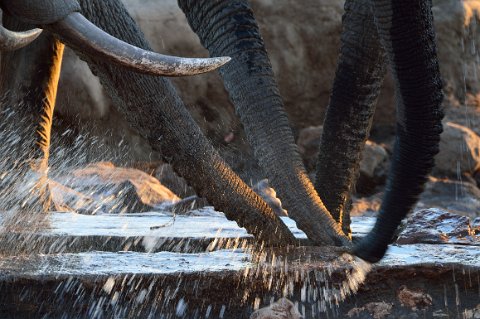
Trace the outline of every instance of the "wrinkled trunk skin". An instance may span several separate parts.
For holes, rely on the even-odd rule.
[[[109,94],[128,120],[163,156],[174,168],[178,173],[191,183],[199,195],[203,196],[219,210],[223,211],[229,220],[234,220],[241,226],[246,228],[248,232],[254,235],[259,242],[264,242],[269,245],[281,245],[294,244],[295,239],[288,229],[260,197],[255,194],[224,162],[202,134],[175,91],[171,83],[163,78],[138,74],[83,55],[93,71],[98,76]],[[110,34],[132,44],[145,49],[151,49],[133,20],[119,1],[109,0],[81,0],[82,13],[92,22]],[[73,48],[81,55],[81,48]]]
[[[443,98],[442,85],[436,51],[435,38],[430,0],[405,0],[401,1],[385,0],[375,0],[375,17],[381,39],[386,50],[396,83],[397,105],[397,137],[390,174],[387,182],[386,191],[377,221],[373,229],[355,248],[355,253],[362,258],[374,262],[379,260],[383,257],[396,229],[401,221],[412,208],[422,190],[427,177],[434,164],[434,157],[438,152],[443,113],[441,109],[441,103]]]
[[[370,130],[377,100],[385,72],[385,53],[379,40],[373,14],[373,7],[370,0],[347,0],[345,4],[345,13],[343,17],[343,30],[341,40],[341,49],[329,105],[327,109],[317,165],[315,188],[326,207],[336,221],[341,225],[345,234],[350,235],[350,220],[349,211],[351,202],[350,197],[351,191],[357,177],[362,152]]]
[[[52,121],[63,54],[64,45],[47,32],[43,32],[41,36],[30,45],[14,52],[8,52],[2,53],[0,87],[3,100],[3,125],[12,127],[8,137],[18,134],[20,139],[15,145],[5,141],[10,149],[8,163],[19,175],[11,175],[12,181],[2,180],[4,190],[9,191],[8,187],[21,180],[22,176],[27,179],[26,174],[32,173],[36,181],[29,192],[22,195],[28,197],[23,200],[23,209],[32,212],[40,212],[49,210],[51,200],[47,184],[47,178],[51,129]],[[22,23],[8,15],[4,15],[3,24],[11,30],[30,30],[33,26]]]
[[[298,152],[277,86],[269,59],[248,1],[242,0],[223,1],[189,0],[179,0],[179,4],[186,15],[190,25],[199,37],[202,43],[209,51],[211,56],[230,56],[232,61],[220,69],[227,90],[244,126],[248,140],[253,148],[256,158],[267,175],[270,183],[276,191],[289,215],[315,244],[348,245],[349,241],[327,211],[308,177]]]

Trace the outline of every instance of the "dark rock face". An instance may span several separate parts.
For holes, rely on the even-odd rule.
[[[166,163],[162,163],[155,168],[154,175],[160,182],[163,186],[164,185],[171,190],[176,194],[182,198],[191,196],[195,195],[195,192],[182,177],[179,177],[174,171],[171,165]]]
[[[438,209],[433,208],[418,211],[412,214],[406,222],[406,226],[400,234],[396,242],[398,244],[431,243],[429,244],[448,243],[453,243],[476,244],[480,245],[480,239],[475,234],[468,217],[454,214]]]

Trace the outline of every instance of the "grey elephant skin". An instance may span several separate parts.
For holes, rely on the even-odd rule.
[[[382,258],[397,226],[414,205],[433,166],[433,157],[438,151],[439,136],[442,130],[440,105],[443,97],[435,44],[430,1],[346,1],[340,55],[324,127],[317,170],[315,186],[310,180],[301,161],[277,86],[264,43],[248,1],[196,1],[180,0],[179,5],[184,12],[190,25],[213,57],[228,56],[233,59],[219,70],[225,86],[245,129],[246,135],[258,161],[289,214],[314,245],[331,245],[352,247],[349,237],[349,195],[358,170],[361,153],[370,129],[376,100],[386,69],[389,65],[395,78],[397,97],[397,139],[385,195],[378,220],[372,232],[353,246],[353,251],[365,260],[375,262]],[[42,16],[38,23],[74,49],[98,77],[111,98],[132,126],[193,186],[197,193],[253,234],[259,242],[280,246],[296,244],[294,237],[271,209],[228,167],[198,128],[169,81],[164,78],[141,74],[115,66],[107,59],[100,59],[66,37],[51,21]],[[2,92],[9,91],[11,105],[23,104],[35,111],[33,118],[39,118],[44,110],[37,110],[52,76],[47,58],[59,53],[48,44],[57,42],[47,33],[32,46],[2,57],[2,76],[18,86],[10,86],[3,81]],[[111,35],[143,49],[151,50],[142,34],[121,3],[112,0],[104,1],[79,1],[80,8],[66,9],[81,12],[86,18]],[[23,30],[36,16],[22,16],[21,3],[28,7],[28,2],[20,1],[4,18],[4,25],[12,30]],[[32,89],[41,82],[39,94],[27,100],[23,77],[29,79],[40,75],[42,80],[28,80]],[[7,67],[23,62],[28,72],[21,74]],[[51,0],[51,7],[57,15],[64,2]],[[32,66],[25,57],[33,54],[41,62]],[[42,43],[47,49],[38,49]]]

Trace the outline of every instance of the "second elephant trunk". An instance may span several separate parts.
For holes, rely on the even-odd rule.
[[[191,183],[199,195],[203,196],[219,210],[223,211],[228,219],[235,221],[256,237],[257,241],[272,245],[287,245],[295,243],[295,239],[288,229],[261,198],[252,191],[225,163],[209,143],[186,109],[170,82],[163,78],[135,73],[86,56],[82,56],[89,64],[93,72],[99,76],[102,83],[110,95],[129,121],[151,144],[169,162],[178,173]],[[114,0],[81,0],[82,13],[91,21],[112,35],[138,47],[149,49],[149,45],[138,28],[121,3]],[[115,23],[110,23],[113,16]]]
[[[281,198],[283,206],[288,210],[289,215],[314,243],[321,244],[348,245],[348,238],[344,236],[340,228],[327,211],[309,179],[302,162],[283,105],[265,47],[248,1],[244,0],[218,1],[179,0],[179,5],[185,13],[192,28],[198,35],[202,43],[209,51],[211,56],[230,56],[232,61],[220,69],[226,88],[244,126],[248,140],[253,148],[256,158],[268,177],[271,184]]]
[[[337,222],[341,223],[345,233],[350,235],[350,217],[349,210],[351,202],[350,195],[357,176],[362,152],[372,123],[376,102],[385,73],[385,53],[378,36],[373,14],[373,7],[370,0],[346,0],[345,5],[345,13],[343,17],[343,27],[341,39],[341,49],[331,96],[325,119],[319,153],[315,183],[315,187],[326,206]]]
[[[389,176],[387,182],[385,194],[378,219],[373,229],[355,248],[355,253],[364,259],[375,262],[381,259],[384,255],[397,227],[416,202],[423,189],[427,177],[434,165],[434,156],[438,153],[443,114],[441,107],[443,97],[442,84],[437,57],[432,13],[430,0],[375,0],[375,17],[381,39],[386,50],[396,83],[397,107],[397,137]]]

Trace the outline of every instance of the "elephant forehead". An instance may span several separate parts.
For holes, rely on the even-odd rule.
[[[53,23],[62,19],[73,12],[80,11],[80,6],[78,1],[72,0],[17,0],[13,1],[9,0],[0,0],[0,4],[3,10],[5,10],[10,14],[27,23],[38,25],[44,25]]]

